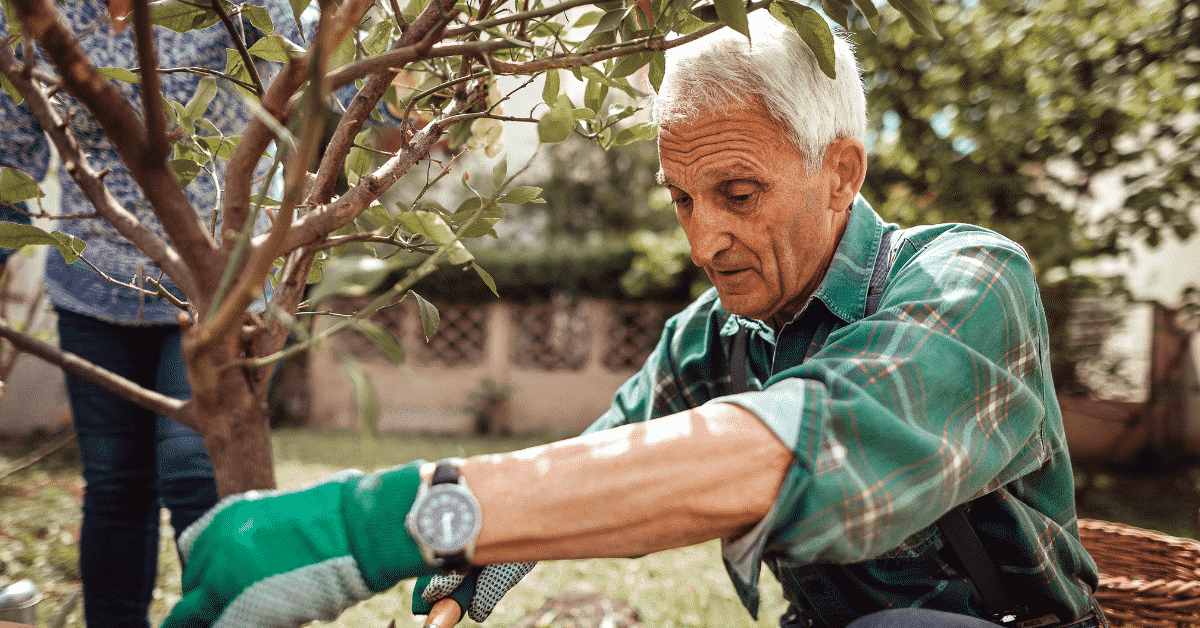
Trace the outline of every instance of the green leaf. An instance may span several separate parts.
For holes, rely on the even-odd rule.
[[[502,156],[493,167],[492,172],[492,179],[493,187],[500,188],[507,176],[507,162],[506,157]]]
[[[9,35],[15,39],[20,37],[22,30],[22,24],[20,20],[16,18],[17,14],[10,0],[0,0],[0,10],[3,10],[4,15],[9,16],[8,25]]]
[[[112,68],[98,68],[97,70],[100,75],[107,79],[113,80],[117,80],[129,83],[136,84],[140,83],[140,76],[130,70],[122,68],[110,67]]]
[[[878,11],[872,0],[852,0],[854,4],[859,10],[867,21],[870,29],[874,33],[878,33],[880,18]]]
[[[274,26],[269,12],[266,8],[248,4],[241,4],[241,12],[244,17],[248,19],[252,26],[265,35],[271,35],[274,31]]]
[[[289,0],[289,3],[292,10],[293,16],[297,24],[301,23],[300,17],[310,3],[310,0]]]
[[[301,47],[283,37],[276,35],[272,35],[258,40],[247,50],[250,54],[268,61],[279,63],[288,63],[293,57],[305,51]]]
[[[665,53],[662,51],[656,51],[651,57],[649,63],[648,77],[651,85],[656,92],[660,89],[665,73]]]
[[[227,58],[225,74],[239,81],[243,84],[251,84],[252,80],[240,54],[236,51],[228,48],[226,51]],[[238,85],[239,89],[243,89],[247,93],[251,93],[239,84]]]
[[[37,226],[7,222],[0,222],[0,247],[16,249],[31,245],[50,245],[55,246],[68,264],[74,263],[86,246],[85,242],[66,234],[56,231],[48,233]]]
[[[511,204],[524,204],[535,200],[542,191],[542,188],[533,186],[523,185],[511,190],[497,200],[497,202]]]
[[[560,78],[558,69],[551,69],[545,72],[542,93],[543,100],[548,106],[553,106],[557,99],[560,91]]]
[[[379,286],[389,275],[393,269],[387,262],[368,255],[331,257],[324,265],[322,279],[311,290],[309,300],[314,303],[319,303],[333,296],[357,297],[366,295]]]
[[[484,269],[477,264],[473,263],[470,265],[478,275],[496,296],[499,297],[495,281]]]
[[[183,188],[192,182],[201,171],[201,165],[195,161],[188,159],[174,159],[167,164]]]
[[[460,220],[460,215],[456,213],[456,224],[465,224],[477,211],[483,211],[482,215],[475,219],[469,229],[458,231],[461,238],[476,238],[485,236],[492,232],[494,225],[505,216],[504,210],[497,205],[493,203],[481,208],[483,199],[479,199],[482,203],[475,203],[473,208],[464,212]]]
[[[356,409],[360,425],[360,431],[366,434],[376,434],[380,415],[380,407],[378,393],[373,383],[364,368],[353,358],[339,349],[335,354],[340,362],[354,392]]]
[[[24,103],[23,98],[20,93],[12,83],[4,75],[0,74],[0,88],[18,105]]]
[[[636,125],[631,126],[620,131],[614,139],[614,144],[620,146],[639,141],[653,140],[657,138],[657,126],[652,123],[641,123]]]
[[[588,12],[579,17],[572,26],[572,28],[580,29],[597,24],[604,14],[604,12],[596,10]]]
[[[544,114],[537,124],[537,128],[539,139],[542,143],[560,143],[566,140],[571,136],[575,121],[573,114],[573,108],[568,98],[561,94],[555,104]]]
[[[352,186],[357,184],[363,175],[367,174],[374,166],[374,162],[372,153],[355,145],[350,150],[345,162],[344,167],[347,178],[347,182]]]
[[[203,77],[198,82],[196,91],[188,102],[184,108],[185,113],[188,118],[193,119],[202,117],[206,112],[208,107],[217,94],[218,89],[215,77]]]
[[[620,59],[615,65],[609,76],[614,78],[629,76],[647,64],[654,53],[646,51],[628,55]]]
[[[150,3],[151,17],[153,23],[179,33],[184,33],[193,30],[206,28],[215,24],[219,21],[219,16],[206,4],[196,3],[185,0],[159,0]]]
[[[928,0],[887,0],[890,4],[902,13],[913,30],[919,34],[938,40],[942,39],[933,18]]]
[[[821,7],[826,16],[844,29],[848,29],[848,22],[849,14],[847,5],[841,0],[820,0]]]
[[[23,171],[9,167],[0,167],[0,203],[11,204],[36,198],[41,198],[45,196],[35,180]]]
[[[438,310],[421,296],[414,292],[409,292],[416,298],[419,308],[423,332],[428,342],[437,331],[440,323],[440,316]]]
[[[836,78],[834,39],[827,22],[816,10],[789,0],[779,0],[770,6],[770,13],[782,22],[790,24],[814,54],[821,70],[831,79]]]
[[[365,319],[361,319],[352,322],[350,326],[368,338],[378,347],[392,363],[399,365],[405,362],[405,351],[396,338],[381,325],[373,321]]]
[[[751,37],[747,15],[746,6],[744,0],[714,0],[716,10],[719,20],[727,26],[744,35],[749,39]]]
[[[459,265],[469,263],[474,259],[472,254],[465,248],[442,217],[436,213],[419,210],[401,213],[396,218],[396,223],[411,232],[423,235],[430,241],[435,243],[441,248],[447,248],[447,258],[452,264]]]
[[[627,9],[623,8],[617,8],[606,12],[598,21],[595,28],[589,36],[589,38],[597,34],[614,30],[618,28],[627,13]]]

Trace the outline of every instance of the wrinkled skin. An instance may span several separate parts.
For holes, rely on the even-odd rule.
[[[727,311],[770,322],[778,329],[796,315],[824,278],[848,220],[848,209],[862,185],[866,167],[865,148],[857,138],[837,138],[828,145],[820,170],[806,175],[803,154],[787,140],[779,124],[760,107],[717,112],[703,111],[691,119],[664,125],[659,134],[660,180],[671,193],[679,221],[691,245],[691,260],[707,272]]]

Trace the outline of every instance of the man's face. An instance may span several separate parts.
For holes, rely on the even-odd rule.
[[[778,328],[793,317],[820,283],[836,249],[847,215],[845,207],[831,201],[831,193],[837,185],[837,166],[827,157],[820,170],[807,177],[802,154],[786,139],[780,125],[756,107],[722,112],[702,112],[690,122],[673,124],[658,133],[662,181],[670,191],[680,223],[690,243],[692,261],[704,269],[718,291],[724,308],[734,313],[774,323]]]

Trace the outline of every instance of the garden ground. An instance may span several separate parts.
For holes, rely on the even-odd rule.
[[[634,605],[647,625],[656,628],[718,626],[729,627],[775,626],[784,605],[775,578],[763,575],[763,603],[757,623],[742,609],[724,571],[716,542],[658,553],[643,558],[544,562],[501,602],[488,625],[505,626],[542,605],[546,598],[566,589],[596,590]],[[26,577],[34,579],[47,597],[39,606],[39,626],[49,627],[78,585],[77,547],[82,489],[77,450],[72,443],[28,468],[0,480],[0,586]],[[373,442],[362,442],[356,434],[288,429],[273,433],[278,482],[282,488],[304,485],[348,466],[368,470],[414,460],[513,450],[554,439],[549,435],[494,439],[385,434]],[[1165,474],[1136,474],[1098,470],[1090,472],[1091,487],[1079,500],[1079,515],[1161,530],[1173,535],[1200,538],[1197,510],[1200,505],[1200,470],[1191,470]],[[383,628],[394,619],[398,627],[419,625],[407,610],[413,586],[410,581],[347,612],[335,622],[313,625],[340,628]],[[151,612],[153,626],[158,624],[179,597],[179,569],[169,525],[162,526],[160,578]],[[0,471],[45,440],[44,435],[0,442]],[[62,625],[70,627],[84,626],[77,603]]]

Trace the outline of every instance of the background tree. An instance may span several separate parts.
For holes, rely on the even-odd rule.
[[[962,221],[990,227],[1020,242],[1033,257],[1047,307],[1060,390],[1078,390],[1074,367],[1080,356],[1068,342],[1072,300],[1100,288],[1118,290],[1121,278],[1090,277],[1088,261],[1124,255],[1137,240],[1155,247],[1168,233],[1185,240],[1196,230],[1190,214],[1200,191],[1197,135],[1200,129],[1200,7],[1189,0],[1144,2],[1088,0],[1017,1],[981,0],[967,9],[957,2],[936,1],[932,12],[947,41],[936,43],[914,36],[908,28],[885,15],[879,37],[857,36],[875,139],[864,192],[886,217],[903,225],[943,221]]]
[[[274,34],[273,20],[298,19],[308,2],[293,1],[294,16],[270,15],[248,3],[133,0],[132,24],[139,43],[139,75],[95,69],[56,13],[53,0],[11,0],[4,5],[12,28],[0,50],[0,73],[9,96],[26,100],[60,152],[65,171],[88,193],[98,213],[148,256],[187,296],[180,306],[192,399],[183,403],[137,387],[0,322],[0,334],[13,344],[194,428],[204,437],[222,495],[274,486],[265,400],[273,363],[306,343],[282,351],[285,339],[306,312],[305,285],[327,250],[351,243],[368,243],[377,256],[350,258],[323,266],[324,282],[309,299],[336,293],[365,293],[390,274],[388,255],[403,249],[428,256],[399,281],[383,287],[371,305],[326,333],[355,325],[399,358],[395,340],[364,319],[372,311],[407,297],[415,284],[443,262],[472,269],[489,281],[461,240],[487,235],[507,204],[528,202],[539,190],[512,186],[506,160],[497,161],[490,181],[461,180],[470,196],[454,211],[423,203],[421,194],[385,208],[377,199],[440,143],[494,148],[502,120],[535,122],[541,142],[558,143],[577,132],[607,146],[654,138],[651,124],[626,125],[627,108],[605,108],[610,89],[639,97],[626,77],[647,65],[652,86],[662,79],[665,50],[728,26],[749,35],[746,12],[766,7],[796,27],[831,73],[832,45],[827,25],[813,9],[787,0],[724,0],[696,6],[671,0],[641,0],[636,6],[613,2],[522,0],[515,2],[437,0],[321,2],[312,44],[305,49]],[[231,16],[243,17],[268,36],[232,55],[220,79],[241,84],[257,114],[238,138],[213,137],[191,103],[163,103],[155,78],[159,69],[151,39],[153,22],[182,32],[220,22],[231,26]],[[73,139],[54,97],[66,90],[95,116],[153,207],[170,240],[155,237],[105,194],[103,172],[96,172]],[[211,235],[182,191],[206,159],[229,159],[222,195],[223,232]],[[498,75],[534,77],[544,73],[543,106],[526,116],[501,114],[506,95],[497,89]],[[364,124],[385,98],[404,121],[398,149],[375,159]],[[3,245],[53,244],[70,260],[87,253],[83,242],[8,222],[0,233]],[[273,143],[283,167],[283,197],[273,200],[252,193],[253,171]],[[38,197],[37,185],[26,175],[6,168],[0,181],[6,203]],[[920,31],[932,33],[931,18],[920,0],[890,0]],[[140,114],[115,90],[108,77],[141,82],[144,113]],[[250,71],[255,56],[284,64],[269,85],[261,85]],[[350,85],[358,92],[346,111],[334,116],[328,105],[330,91]],[[871,22],[879,19],[874,6],[865,0],[830,0],[824,4],[847,13],[858,7]],[[276,289],[262,316],[247,311],[270,274]],[[574,103],[560,89],[571,78],[585,83],[583,103]],[[58,71],[48,76],[33,66],[35,42]],[[271,214],[270,231],[255,236],[248,227],[260,211]],[[437,311],[416,295],[429,335],[436,329]],[[450,171],[446,162],[431,170],[430,185]],[[17,45],[25,47],[23,64],[12,53]]]

